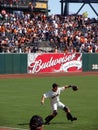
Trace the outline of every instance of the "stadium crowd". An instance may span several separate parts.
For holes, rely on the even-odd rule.
[[[66,52],[64,53],[71,52],[91,53],[98,53],[98,20],[94,18],[93,19],[87,18],[86,18],[82,15],[71,15],[67,16],[55,15],[51,15],[47,16],[43,14],[17,13],[9,13],[4,10],[3,9],[0,13],[0,53],[33,53],[41,51],[38,46],[43,42],[47,42],[48,44],[52,49],[51,51],[45,51],[48,52]]]

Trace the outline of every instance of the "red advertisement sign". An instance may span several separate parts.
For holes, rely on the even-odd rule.
[[[37,73],[42,72],[40,73],[45,72],[45,73],[48,72],[53,72],[51,73],[56,72],[54,73],[59,72],[81,72],[82,70],[82,54],[78,53],[71,53],[67,54],[63,53],[58,54],[50,53],[44,53],[44,54],[39,53],[31,54],[33,53],[29,54],[28,55],[28,73]]]

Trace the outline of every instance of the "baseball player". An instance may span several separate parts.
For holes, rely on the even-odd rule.
[[[61,102],[59,96],[60,98],[60,93],[68,88],[71,88],[71,86],[74,91],[78,90],[78,87],[76,86],[68,85],[70,86],[66,85],[62,87],[60,87],[55,83],[53,83],[52,88],[52,90],[46,93],[45,93],[42,95],[41,104],[44,104],[44,102],[46,98],[50,98],[50,103],[52,108],[52,112],[53,111],[51,115],[48,115],[45,119],[45,124],[49,124],[49,123],[58,113],[57,114],[57,109],[60,108],[66,112],[66,116],[68,120],[73,121],[77,120],[77,118],[72,116],[72,115],[69,108],[67,108],[69,107],[65,105]]]

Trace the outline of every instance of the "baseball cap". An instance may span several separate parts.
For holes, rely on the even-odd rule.
[[[30,121],[29,125],[31,129],[35,128],[39,128],[44,124],[43,119],[41,116],[35,115],[31,117],[33,118],[30,119]]]
[[[52,85],[53,88],[58,87],[58,84],[54,83]]]

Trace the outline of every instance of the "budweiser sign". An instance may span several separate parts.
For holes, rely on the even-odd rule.
[[[81,61],[82,54],[73,53],[71,54],[59,53],[61,54],[51,54],[53,53],[46,54],[48,53],[42,54],[37,53],[35,54],[28,54],[28,73],[32,73],[45,72],[64,72],[79,71],[79,72],[82,71],[82,59]]]

